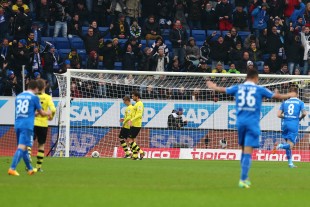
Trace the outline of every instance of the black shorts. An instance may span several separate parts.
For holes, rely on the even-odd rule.
[[[119,136],[120,139],[127,139],[129,137],[130,129],[125,128],[121,128]]]
[[[34,129],[34,139],[35,141],[37,137],[38,139],[38,143],[41,144],[45,144],[47,136],[48,128],[49,127],[45,127],[35,126]]]
[[[129,138],[135,139],[138,135],[141,129],[141,127],[131,127],[130,130]]]

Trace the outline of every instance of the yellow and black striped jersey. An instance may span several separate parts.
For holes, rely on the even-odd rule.
[[[37,95],[39,97],[42,108],[42,110],[47,111],[48,111],[48,109],[52,112],[52,116],[54,116],[56,111],[55,105],[54,104],[50,95],[43,93],[41,93]],[[43,116],[39,115],[37,116],[36,116],[34,125],[37,126],[44,127],[48,127],[48,118],[47,116]]]
[[[143,101],[140,101],[136,102],[136,103],[133,108],[133,112],[131,120],[132,122],[132,126],[135,127],[141,127],[142,125],[142,119],[144,110],[144,106],[142,102]]]
[[[125,115],[123,123],[123,127],[127,129],[130,129],[130,127],[128,123],[129,120],[131,120],[133,112],[133,108],[135,108],[131,105],[130,105],[126,107],[125,111]]]

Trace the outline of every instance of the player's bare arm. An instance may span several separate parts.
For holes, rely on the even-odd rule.
[[[284,114],[282,110],[278,110],[277,115],[278,118],[284,118]]]
[[[42,110],[37,110],[38,113],[42,116],[48,116],[52,115],[52,112],[50,111],[44,111],[41,109]]]
[[[224,87],[218,87],[217,84],[211,81],[207,81],[207,85],[209,89],[215,90],[216,92],[225,93],[226,93],[226,88]]]
[[[273,98],[281,100],[290,98],[295,96],[295,93],[294,92],[290,92],[285,94],[275,93],[273,97]]]
[[[300,122],[307,114],[307,111],[305,110],[303,110],[301,116],[299,118]]]

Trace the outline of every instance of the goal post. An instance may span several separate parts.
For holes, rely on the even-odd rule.
[[[225,74],[154,72],[106,70],[86,70],[70,69],[64,74],[56,74],[59,85],[60,93],[59,103],[64,103],[65,109],[62,114],[61,128],[57,146],[53,155],[59,157],[62,153],[65,157],[84,156],[89,157],[93,151],[98,151],[101,157],[122,157],[124,153],[120,145],[118,136],[121,126],[120,120],[124,115],[125,106],[122,100],[123,96],[131,96],[131,91],[138,91],[141,95],[141,99],[144,104],[143,127],[137,139],[137,144],[146,151],[146,158],[204,159],[235,160],[239,159],[240,151],[237,140],[235,105],[233,97],[225,94],[220,94],[208,89],[205,81],[212,80],[220,86],[227,87],[244,82],[246,74]],[[264,99],[261,114],[261,124],[262,134],[260,138],[260,148],[253,153],[257,160],[276,160],[281,161],[285,160],[285,152],[280,151],[273,156],[270,151],[275,142],[281,140],[281,120],[275,116],[281,102],[272,99]],[[292,84],[298,86],[300,97],[305,103],[306,109],[309,114],[310,84],[310,77],[306,76],[276,75],[260,75],[259,85],[265,86],[271,90],[285,93]],[[308,116],[300,122],[300,131],[297,145],[294,151],[296,161],[310,161],[309,115]],[[178,126],[168,127],[168,116],[178,118]]]

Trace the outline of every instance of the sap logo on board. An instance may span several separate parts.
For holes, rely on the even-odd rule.
[[[155,115],[159,114],[162,109],[168,104],[166,103],[144,103],[144,110],[142,122],[143,122],[143,126],[144,126],[150,121],[154,118]],[[124,117],[126,106],[123,104],[121,104],[121,117]]]
[[[79,125],[87,124],[91,124],[98,120],[114,103],[112,102],[76,102],[72,101],[70,109],[71,109],[70,118],[71,124],[77,123],[78,121]]]
[[[237,119],[235,105],[228,105],[228,128],[231,129],[235,129],[236,127],[236,121]],[[262,119],[275,107],[273,106],[262,106],[261,111],[261,116],[260,118]]]
[[[191,127],[196,128],[198,127],[208,119],[221,105],[219,104],[175,104],[174,107],[176,109],[183,108],[183,111],[184,119],[188,121],[188,123],[186,127]]]

